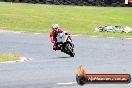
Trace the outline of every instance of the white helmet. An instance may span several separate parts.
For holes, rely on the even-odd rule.
[[[53,32],[54,31],[58,31],[59,25],[57,24],[53,24],[52,27]]]

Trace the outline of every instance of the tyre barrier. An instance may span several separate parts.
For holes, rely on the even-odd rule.
[[[37,3],[48,4],[63,5],[72,5],[75,6],[73,5],[84,6],[97,6],[112,7],[126,7],[127,6],[132,7],[132,0],[128,0],[128,4],[125,4],[125,1],[127,0],[0,0],[1,1],[10,2],[14,2],[19,3],[17,2],[26,3],[35,3],[33,4]]]

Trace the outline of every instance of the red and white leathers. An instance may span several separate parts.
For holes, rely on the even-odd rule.
[[[72,41],[70,34],[66,33],[68,32],[63,31],[63,29],[59,28],[58,29],[56,32],[52,31],[50,33],[50,38],[51,42],[55,45],[53,45],[53,50],[57,50],[58,47],[57,46],[55,43],[57,42],[57,38],[56,38],[58,33],[62,33],[63,32],[68,35],[69,35],[69,39],[71,39]]]

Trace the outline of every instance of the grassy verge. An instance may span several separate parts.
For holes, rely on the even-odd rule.
[[[0,55],[0,62],[11,61],[21,60],[20,59],[20,57],[15,55]]]
[[[62,28],[71,33],[74,34],[92,35],[103,36],[123,37],[132,37],[132,33],[127,34],[125,33],[113,33],[115,32],[110,33],[104,32],[106,33],[96,33],[94,32],[94,28],[99,26],[110,25],[116,26],[117,25],[124,26],[122,27],[128,26],[132,27],[132,13],[131,8],[125,7],[124,8],[118,7],[99,7],[73,6],[65,6],[61,5],[57,6],[55,5],[35,4],[26,4],[20,3],[22,4],[16,3],[4,3],[0,2],[0,29],[7,30],[21,31],[32,32],[45,33],[49,33],[50,31],[51,25],[54,23],[58,23]]]

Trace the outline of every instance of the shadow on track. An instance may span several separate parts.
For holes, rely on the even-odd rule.
[[[69,56],[67,57],[57,57],[60,58],[73,58]]]
[[[61,57],[55,57],[49,58],[53,60],[54,59],[63,59],[61,60],[68,59],[72,59],[72,57],[68,56],[65,56]]]

